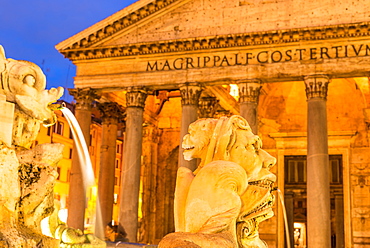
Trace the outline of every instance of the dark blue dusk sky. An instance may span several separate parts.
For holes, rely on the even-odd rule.
[[[46,75],[47,79],[47,88],[61,86],[67,88],[73,88],[73,78],[75,75],[75,66],[55,49],[55,45],[79,32],[111,15],[136,1],[137,0],[0,0],[0,43],[4,48],[6,57],[21,60],[28,60],[40,66]],[[62,99],[70,102],[74,99],[66,93]]]

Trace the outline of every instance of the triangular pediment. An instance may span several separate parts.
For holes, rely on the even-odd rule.
[[[128,33],[134,33],[137,28],[142,26],[167,12],[184,4],[190,0],[140,0],[101,21],[73,36],[57,44],[56,47],[59,51],[92,47],[103,46],[106,42]]]
[[[157,52],[177,51],[190,48],[194,49],[223,47],[228,46],[279,43],[296,42],[300,40],[320,39],[351,36],[350,25],[355,25],[354,29],[361,29],[361,25],[367,26],[370,19],[366,13],[370,8],[342,7],[345,5],[333,5],[331,0],[312,1],[300,0],[295,1],[285,0],[270,1],[265,0],[156,0],[140,0],[100,22],[58,44],[56,48],[68,58],[75,59],[82,51],[83,55],[79,58],[85,58],[142,54]],[[367,0],[360,0],[365,4]]]

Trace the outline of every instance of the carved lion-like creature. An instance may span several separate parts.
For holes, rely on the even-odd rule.
[[[159,247],[163,248],[170,247],[207,247],[264,248],[268,246],[259,238],[258,227],[260,222],[273,216],[272,206],[274,202],[274,197],[272,193],[272,187],[277,177],[269,171],[276,161],[272,156],[262,149],[262,143],[259,137],[253,134],[246,120],[239,116],[233,116],[229,118],[225,117],[218,119],[201,119],[191,124],[189,128],[189,133],[183,138],[184,157],[187,159],[200,158],[201,162],[195,173],[183,167],[178,170],[175,198],[175,222],[176,232],[168,235],[160,242]]]
[[[32,62],[15,60],[5,57],[4,49],[0,46],[0,95],[5,95],[7,102],[15,103],[15,120],[13,130],[13,137],[12,144],[20,147],[29,148],[31,145],[33,140],[35,140],[40,127],[40,123],[50,125],[55,123],[56,118],[53,112],[49,107],[50,104],[58,100],[63,95],[64,89],[61,87],[46,90],[46,79],[44,74],[40,68]]]

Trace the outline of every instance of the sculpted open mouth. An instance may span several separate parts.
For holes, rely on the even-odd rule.
[[[250,219],[255,218],[260,218],[264,220],[272,217],[273,216],[272,207],[274,204],[275,199],[274,195],[270,194],[266,201],[263,202],[258,206],[244,215],[244,218]]]
[[[196,147],[191,145],[182,144],[182,148],[187,151],[192,150]]]
[[[262,179],[264,180],[251,181],[247,184],[252,185],[253,185],[264,188],[271,189],[272,189],[273,184],[274,182],[270,180],[266,179]]]
[[[275,197],[272,193],[273,189],[273,181],[267,179],[254,181],[249,182],[246,193],[244,194],[243,205],[244,203],[242,214],[239,219],[251,219],[256,218],[265,220],[266,219],[271,218],[274,214],[272,210],[272,205],[273,207],[275,201]]]

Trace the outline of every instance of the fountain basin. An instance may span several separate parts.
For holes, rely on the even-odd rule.
[[[115,247],[120,248],[155,248],[159,246],[155,245],[143,244],[138,243],[122,242],[107,242],[107,248],[111,248]]]

